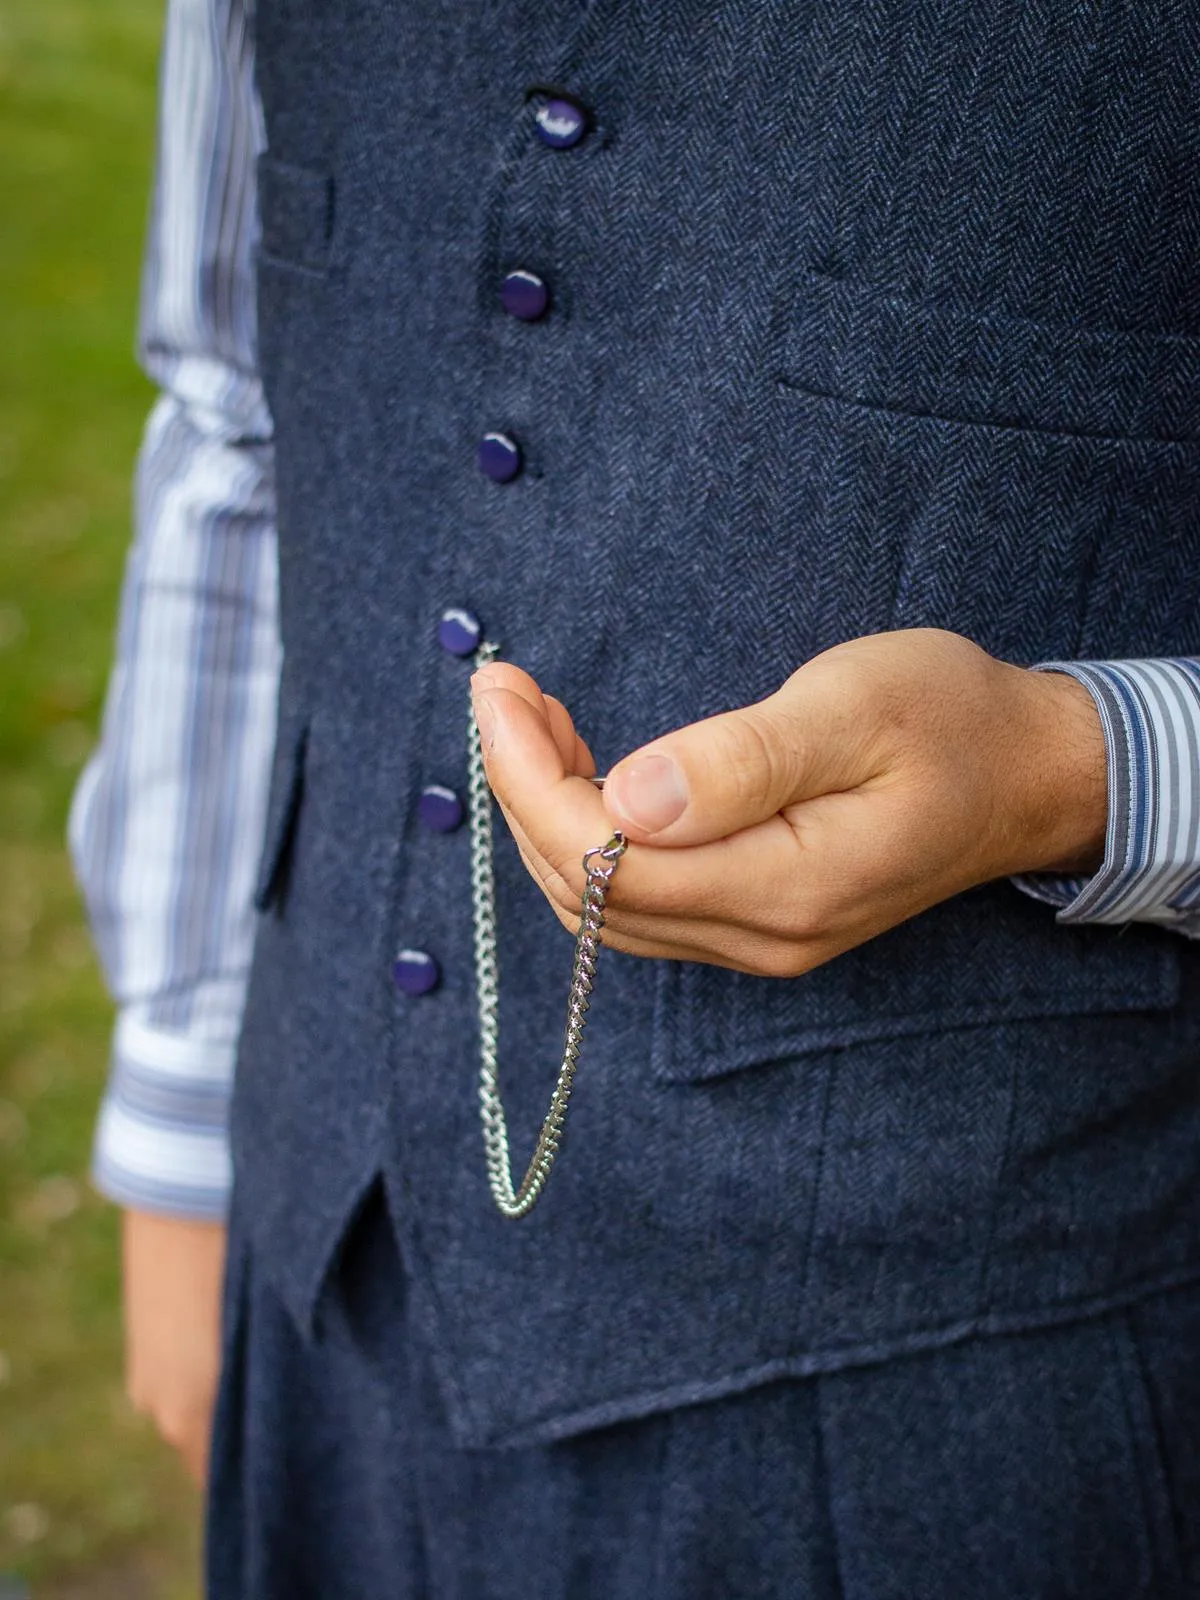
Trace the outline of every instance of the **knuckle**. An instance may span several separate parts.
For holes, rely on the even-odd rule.
[[[550,866],[543,879],[543,888],[562,920],[569,921],[573,913],[577,916],[579,901],[579,895],[572,887],[558,867]]]
[[[789,907],[786,919],[786,926],[780,929],[780,935],[787,943],[789,947],[801,950],[820,935],[827,920],[820,915],[815,905],[805,905]]]
[[[581,850],[577,857],[571,847],[558,838],[535,838],[526,835],[521,853],[526,864],[547,897],[556,902],[578,902],[582,886]],[[578,879],[579,888],[573,887],[573,879]]]
[[[641,956],[663,955],[663,951],[647,944],[644,940],[627,933],[623,933],[619,926],[611,927],[606,921],[604,935],[604,944],[606,948],[623,953]]]
[[[522,848],[520,853],[526,868],[556,913],[563,907],[568,906],[572,899],[570,888],[561,873],[546,856],[531,849]]]
[[[803,944],[788,941],[774,943],[763,952],[761,957],[764,975],[784,979],[799,977],[809,970],[813,964],[810,953]]]
[[[561,842],[556,842],[551,853],[546,857],[554,887],[555,896],[565,903],[578,906],[583,885],[582,850],[576,851]]]
[[[765,718],[757,706],[747,708],[734,724],[723,755],[730,784],[740,803],[760,798],[765,788],[773,785],[777,764],[774,740],[770,737]]]
[[[770,711],[761,703],[747,707],[737,719],[736,732],[725,755],[729,780],[739,803],[748,806],[760,806],[765,796],[781,804],[794,791],[798,762],[798,753],[793,741],[781,732],[777,708]]]

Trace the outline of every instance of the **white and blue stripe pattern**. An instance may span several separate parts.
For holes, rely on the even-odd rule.
[[[162,68],[158,166],[143,290],[140,348],[143,365],[164,392],[151,417],[140,457],[133,543],[124,588],[119,644],[99,748],[80,781],[71,817],[71,843],[108,979],[120,1006],[110,1083],[100,1118],[94,1172],[103,1191],[129,1205],[192,1217],[221,1217],[228,1199],[227,1109],[253,939],[252,886],[263,826],[279,667],[271,426],[257,371],[253,255],[256,230],[255,157],[262,144],[245,0],[170,0]],[[1194,661],[1058,664],[1088,685],[1100,708],[1109,749],[1110,823],[1105,865],[1090,881],[1036,877],[1017,880],[1022,889],[1059,906],[1063,922],[1148,920],[1200,936],[1200,669]]]
[[[109,983],[121,1006],[111,1077],[100,1120],[94,1172],[102,1189],[124,1203],[191,1216],[222,1216],[229,1188],[227,1109],[253,936],[252,883],[262,835],[279,669],[271,426],[257,371],[253,254],[256,219],[254,160],[262,141],[243,0],[172,0],[162,62],[157,173],[143,286],[139,350],[144,367],[162,389],[141,449],[135,499],[136,534],[126,572],[116,666],[109,689],[101,744],[80,781],[71,814],[71,845]]]
[[[1178,658],[1120,662],[1045,663],[1045,669],[1070,673],[1089,689],[1100,713],[1107,751],[1109,804],[1105,859],[1097,873],[1088,879],[1021,878],[1018,886],[1061,907],[1058,919],[1064,922],[1157,922],[1192,937],[1200,937],[1200,659]]]

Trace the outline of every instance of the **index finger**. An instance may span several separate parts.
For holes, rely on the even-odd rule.
[[[475,694],[486,772],[495,795],[546,862],[574,893],[583,891],[583,853],[607,843],[613,832],[600,790],[591,781],[568,773],[544,713],[531,704],[523,685],[502,688],[494,678],[489,687],[482,683]],[[748,832],[697,846],[658,851],[652,847],[630,846],[613,881],[611,904],[669,915],[697,915],[710,902],[715,908],[731,878],[744,882],[748,863],[738,860],[754,847]]]

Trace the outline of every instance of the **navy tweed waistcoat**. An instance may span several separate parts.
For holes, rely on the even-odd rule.
[[[464,788],[469,662],[439,647],[438,618],[456,605],[571,708],[603,767],[658,732],[764,696],[814,652],[859,634],[909,625],[943,625],[1012,661],[1200,651],[1200,4],[1172,0],[724,0],[453,0],[259,0],[257,52],[269,147],[261,162],[261,358],[276,430],[285,664],[257,946],[233,1115],[238,1204],[292,1312],[320,1335],[320,1286],[349,1216],[380,1171],[392,1194],[413,1291],[459,1440],[483,1445],[542,1439],[653,1408],[995,1330],[1054,1322],[1200,1271],[1200,950],[1154,927],[1068,929],[1006,882],[965,894],[803,978],[785,981],[606,954],[562,1160],[536,1213],[512,1224],[493,1210],[481,1155],[467,833],[424,829],[415,802],[428,783]],[[517,1160],[525,1159],[557,1066],[571,946],[506,840],[499,847],[502,1067]],[[581,138],[555,147],[538,135],[538,110],[557,89],[587,111]],[[517,268],[540,275],[551,299],[536,322],[507,315],[497,290]],[[397,991],[389,970],[401,946],[433,954],[441,985],[416,998]],[[476,442],[490,429],[518,441],[523,469],[503,484],[476,469]]]

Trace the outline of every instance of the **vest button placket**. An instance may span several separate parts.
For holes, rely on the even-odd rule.
[[[476,614],[466,607],[452,605],[442,612],[437,623],[437,638],[442,649],[453,658],[466,659],[474,654],[483,637],[482,623]],[[393,982],[400,993],[413,997],[429,994],[439,984],[441,975],[437,960],[427,952],[414,948],[404,948],[396,955],[391,968]],[[431,784],[423,789],[417,803],[417,815],[422,824],[432,832],[450,833],[460,825],[464,816],[463,803],[454,790],[443,785]]]

